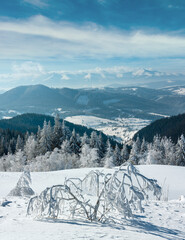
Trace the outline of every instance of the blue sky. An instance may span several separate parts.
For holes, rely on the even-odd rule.
[[[24,84],[36,84],[40,83],[55,87],[76,87],[102,86],[116,83],[132,85],[138,81],[144,82],[166,80],[167,84],[174,79],[184,79],[185,73],[185,0],[151,0],[11,0],[0,2],[0,81],[1,89],[6,89]]]

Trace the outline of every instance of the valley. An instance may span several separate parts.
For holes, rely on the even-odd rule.
[[[78,116],[66,117],[65,120],[72,123],[88,127],[88,128],[92,128],[102,132],[107,135],[112,137],[117,141],[123,143],[127,143],[131,140],[135,133],[144,127],[148,125],[152,121],[136,118],[116,118],[113,120],[105,119],[92,116],[88,116],[80,115],[82,116]]]
[[[1,104],[0,109],[0,119],[8,119],[24,113],[36,113],[54,116],[57,114],[67,121],[98,130],[113,137],[120,142],[127,143],[134,135],[137,131],[146,126],[154,120],[185,112],[185,103],[184,86],[155,89],[140,87],[100,88],[79,89],[61,88],[50,88],[43,85],[31,85],[29,86],[21,86],[10,90],[0,95],[0,100]]]

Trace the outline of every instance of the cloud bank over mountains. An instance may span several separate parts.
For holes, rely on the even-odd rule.
[[[82,86],[100,86],[112,83],[121,82],[125,84],[135,79],[143,78],[144,83],[146,78],[148,82],[161,79],[162,80],[171,81],[170,75],[177,79],[185,74],[185,17],[184,12],[185,6],[185,2],[181,0],[177,1],[168,0],[162,1],[156,0],[155,2],[142,0],[133,2],[125,0],[64,0],[60,1],[54,0],[14,0],[11,5],[4,1],[1,6],[0,13],[0,63],[0,82],[4,87],[9,88],[10,83],[14,85],[27,84],[29,81],[38,83],[40,77],[40,83],[47,83],[55,86],[62,87],[63,85],[71,87]]]
[[[83,88],[96,87],[115,86],[119,85],[126,86],[141,86],[150,87],[150,82],[156,82],[156,84],[161,81],[166,82],[167,85],[175,85],[177,80],[183,82],[185,74],[172,73],[156,71],[150,68],[147,69],[135,67],[132,68],[127,66],[116,66],[108,68],[103,68],[97,67],[97,68],[81,70],[71,71],[48,71],[39,63],[28,61],[30,62],[25,62],[19,65],[14,63],[12,66],[12,73],[6,74],[0,74],[0,78],[1,88],[6,90],[17,86],[17,81],[21,81],[21,85],[39,84],[43,84],[52,87],[62,87]]]

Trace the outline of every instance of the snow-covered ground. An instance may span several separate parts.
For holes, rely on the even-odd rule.
[[[15,110],[0,110],[0,119],[11,119],[11,118],[21,114],[21,113]]]
[[[150,115],[164,117],[169,117],[169,115],[160,114],[156,113],[149,113]]]
[[[156,178],[161,186],[164,186],[164,197],[168,196],[169,200],[167,201],[150,201],[146,204],[144,204],[145,212],[136,214],[135,219],[125,220],[124,218],[122,224],[111,224],[93,223],[85,221],[54,219],[48,219],[42,220],[34,219],[26,216],[26,211],[28,200],[27,198],[9,197],[7,195],[17,182],[20,176],[20,173],[8,173],[0,172],[0,180],[0,239],[5,240],[25,240],[76,239],[100,239],[141,240],[159,240],[163,239],[176,240],[185,239],[185,200],[183,196],[185,193],[185,168],[172,166],[147,165],[138,167],[141,173],[151,178]],[[73,169],[71,170],[66,170],[53,172],[31,173],[32,179],[32,187],[35,192],[39,193],[47,187],[56,184],[62,184],[66,177],[78,177],[83,178],[91,169]],[[3,207],[1,204],[5,199],[11,202]],[[107,172],[114,171],[109,169],[99,169],[100,171]]]
[[[66,121],[81,125],[101,131],[105,134],[111,136],[116,136],[117,140],[119,140],[125,143],[132,139],[132,138],[137,131],[146,126],[152,121],[148,120],[145,120],[137,118],[117,118],[113,120],[106,119],[93,116],[89,116],[81,115],[79,116],[74,116],[65,118]]]
[[[175,93],[179,95],[185,95],[185,88],[179,88],[179,89],[172,91]]]

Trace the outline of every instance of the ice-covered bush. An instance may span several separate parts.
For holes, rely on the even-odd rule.
[[[107,174],[97,171],[91,171],[84,179],[74,178],[70,178],[65,180],[64,184],[60,185],[56,185],[46,189],[38,196],[31,198],[27,210],[28,215],[34,214],[38,217],[66,218],[69,219],[74,218],[87,219],[91,221],[99,221],[103,222],[108,220],[115,214],[119,215],[122,217],[128,218],[133,217],[133,211],[136,210],[143,211],[142,202],[144,199],[148,199],[151,192],[158,200],[161,195],[161,189],[156,180],[150,179],[142,175],[138,171],[133,165],[129,164],[127,168],[121,167],[112,174]]]

